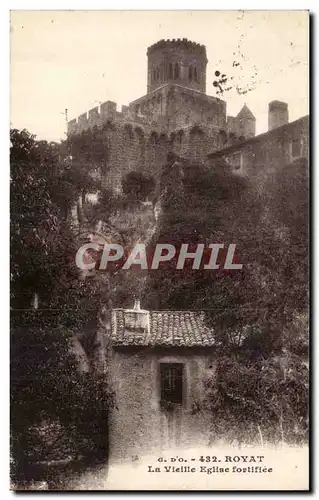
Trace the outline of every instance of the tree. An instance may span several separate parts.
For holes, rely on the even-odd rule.
[[[172,158],[164,171],[165,180],[163,184],[161,197],[162,207],[161,225],[153,238],[153,245],[160,243],[170,243],[179,248],[181,244],[186,243],[195,248],[197,244],[202,243],[207,247],[211,243],[223,243],[227,249],[228,244],[236,242],[241,260],[245,256],[238,238],[240,223],[249,236],[249,228],[246,221],[242,225],[253,204],[256,209],[248,221],[249,225],[253,225],[260,217],[258,203],[252,197],[246,196],[249,192],[249,182],[245,179],[235,175],[222,165],[215,169],[193,164]],[[190,264],[181,271],[175,269],[176,262],[169,261],[158,270],[150,273],[149,288],[144,295],[152,297],[151,289],[155,288],[162,301],[156,307],[181,308],[211,308],[211,304],[223,308],[221,301],[229,299],[229,293],[235,293],[244,277],[243,272],[230,273],[223,270],[215,271],[199,270],[193,271]],[[225,259],[225,253],[220,252],[220,263]]]
[[[75,259],[77,243],[70,220],[65,218],[60,202],[64,195],[71,203],[77,197],[77,189],[65,191],[66,181],[65,165],[57,147],[44,141],[38,141],[26,131],[11,130],[11,164],[11,367],[11,413],[12,455],[15,466],[14,471],[20,478],[27,473],[27,463],[39,454],[45,459],[48,450],[43,445],[41,454],[36,444],[41,424],[46,421],[46,435],[54,422],[60,422],[69,439],[68,446],[72,451],[84,451],[84,427],[94,420],[100,428],[100,441],[105,446],[107,414],[112,401],[111,392],[106,380],[101,381],[101,376],[89,369],[88,373],[79,372],[76,359],[72,352],[72,342],[76,334],[88,328],[92,321],[96,328],[101,300],[100,290],[88,282],[79,282]]]
[[[195,247],[199,243],[223,243],[226,248],[231,243],[236,243],[237,257],[243,265],[242,270],[228,271],[221,265],[219,270],[191,270],[192,262],[182,270],[175,270],[176,262],[169,261],[160,266],[159,270],[151,271],[145,296],[150,307],[206,309],[209,323],[221,337],[237,329],[249,329],[250,342],[245,342],[254,356],[264,356],[266,352],[280,350],[282,346],[283,333],[294,320],[294,315],[305,313],[307,300],[307,205],[304,201],[307,197],[306,166],[295,166],[299,176],[287,166],[278,172],[274,184],[258,191],[249,179],[238,176],[225,164],[221,163],[209,168],[172,158],[164,171],[165,179],[162,189],[162,222],[153,239],[153,243],[171,243],[178,248],[183,242]],[[223,263],[225,256],[221,251],[219,263]],[[284,209],[279,209],[285,199]],[[156,303],[157,296],[160,296],[160,303]]]

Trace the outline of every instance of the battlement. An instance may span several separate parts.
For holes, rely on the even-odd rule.
[[[98,106],[95,107],[73,119],[68,122],[68,135],[80,134],[82,131],[96,127],[101,127],[108,122],[114,123],[129,122],[139,125],[147,125],[148,123],[145,117],[138,115],[135,108],[123,105],[120,112],[117,111],[117,103],[112,101],[107,101]]]
[[[147,55],[149,55],[156,50],[161,49],[168,48],[179,49],[184,48],[188,50],[197,51],[201,53],[206,55],[206,46],[189,40],[187,38],[179,39],[162,39],[150,46],[147,50]]]

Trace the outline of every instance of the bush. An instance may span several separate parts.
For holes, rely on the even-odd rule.
[[[245,360],[238,361],[229,357],[221,357],[218,362],[216,373],[206,381],[206,396],[205,405],[213,415],[213,435],[221,437],[227,441],[238,440],[245,443],[279,443],[300,444],[307,441],[308,417],[308,369],[298,357],[286,355],[281,357],[275,356],[266,360],[253,361]]]

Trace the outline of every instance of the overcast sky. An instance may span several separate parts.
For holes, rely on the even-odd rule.
[[[227,103],[227,114],[236,115],[245,102],[257,118],[257,134],[267,130],[268,101],[276,99],[288,102],[290,121],[308,114],[308,14],[304,11],[34,11],[13,11],[11,15],[11,127],[26,128],[40,139],[57,140],[63,138],[66,130],[64,108],[68,109],[68,120],[109,99],[118,103],[118,108],[146,94],[147,74],[146,47],[163,38],[185,38],[206,45],[208,61],[207,72],[207,94],[216,96],[216,89],[212,84],[215,78],[214,73],[217,69],[232,79],[233,88],[221,96]],[[239,94],[236,90],[236,85],[245,90],[251,89],[245,94]],[[233,61],[240,64],[233,67]]]

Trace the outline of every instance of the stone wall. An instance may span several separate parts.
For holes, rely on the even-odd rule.
[[[301,158],[308,158],[309,150],[309,117],[307,116],[268,132],[259,135],[247,141],[235,144],[218,151],[214,151],[208,155],[210,164],[213,168],[216,163],[221,160],[225,161],[230,164],[234,171],[241,175],[247,176],[260,187],[264,180],[280,168]]]
[[[107,166],[102,174],[105,185],[109,186],[116,190],[120,190],[122,177],[132,170],[141,171],[153,175],[155,179],[159,179],[162,168],[165,164],[168,152],[172,151],[195,161],[205,161],[212,144],[218,147],[218,137],[219,127],[224,125],[226,120],[226,104],[218,99],[203,95],[191,90],[180,87],[167,85],[162,88],[132,103],[120,113],[116,111],[116,104],[110,101],[90,110],[87,114],[83,114],[76,120],[69,121],[69,138],[90,128],[97,127],[103,131],[108,151]]]
[[[214,353],[208,349],[197,351],[193,349],[168,349],[157,350],[149,348],[140,351],[124,350],[114,350],[110,361],[112,382],[116,395],[116,407],[112,412],[110,419],[110,465],[126,460],[131,461],[134,456],[142,457],[150,453],[155,453],[171,448],[207,446],[209,441],[210,418],[204,411],[196,412],[194,405],[204,397],[204,388],[203,381],[209,369],[214,363]],[[175,362],[184,364],[184,378],[183,383],[185,390],[183,396],[183,405],[172,413],[160,409],[160,391],[159,366],[160,362]]]
[[[162,168],[166,162],[167,154],[171,151],[189,158],[192,161],[200,161],[205,162],[208,153],[213,145],[217,148],[224,144],[219,135],[220,129],[226,129],[226,103],[220,99],[205,95],[200,92],[177,85],[166,84],[124,107],[118,113],[116,103],[108,101],[70,121],[68,125],[68,133],[70,140],[75,135],[80,134],[84,131],[96,127],[103,130],[108,148],[108,164],[103,175],[104,183],[116,190],[120,189],[122,179],[129,171],[136,170],[151,174],[158,180]]]
[[[129,122],[134,126],[150,129],[154,129],[158,132],[171,132],[175,130],[197,124],[207,128],[216,127],[220,129],[226,129],[226,102],[218,98],[206,95],[200,92],[177,85],[166,84],[154,91],[132,102],[127,106],[122,106],[122,112],[117,112],[117,103],[110,101],[103,103],[100,107],[96,107],[68,122],[68,135],[78,134],[85,130],[95,126],[101,127],[109,121],[120,124]]]

